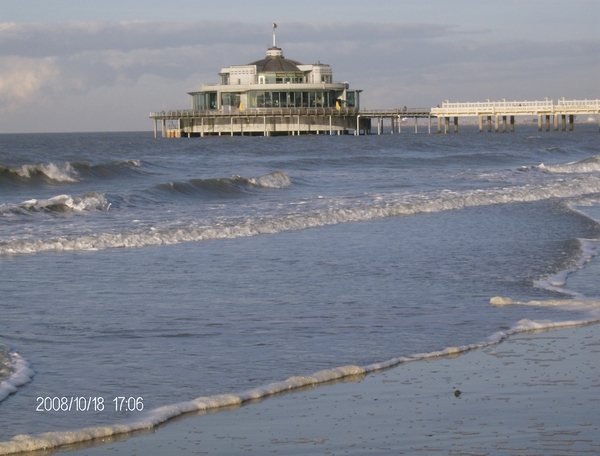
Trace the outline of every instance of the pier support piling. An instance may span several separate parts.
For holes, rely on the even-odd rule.
[[[458,132],[458,118],[456,115],[454,118],[454,133],[457,134]]]

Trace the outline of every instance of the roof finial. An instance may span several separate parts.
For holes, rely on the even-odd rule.
[[[277,24],[275,23],[273,23],[273,47],[276,47],[276,40],[275,29],[277,28]]]

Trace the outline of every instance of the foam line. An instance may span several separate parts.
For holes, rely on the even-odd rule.
[[[545,200],[557,198],[568,198],[591,194],[600,193],[600,177],[586,177],[545,185],[527,185],[518,187],[500,188],[462,192],[451,192],[445,191],[423,195],[402,196],[402,201],[379,201],[359,206],[340,208],[331,208],[304,214],[296,214],[267,218],[251,219],[241,223],[223,223],[211,226],[194,226],[171,228],[160,230],[154,229],[144,232],[104,233],[68,238],[64,237],[52,239],[27,241],[12,241],[0,244],[0,254],[19,254],[52,251],[73,251],[139,247],[175,244],[186,242],[241,237],[276,233],[351,222],[372,220],[389,217],[433,213],[464,208]],[[399,198],[398,194],[391,197]]]
[[[568,290],[563,288],[566,284],[568,276],[586,267],[594,257],[598,256],[596,249],[597,240],[578,239],[581,246],[581,256],[576,264],[573,266],[557,273],[550,277],[535,281],[533,285],[546,290],[553,291],[568,295],[580,300],[586,298],[580,293]]]
[[[197,411],[215,410],[234,405],[240,405],[253,399],[263,399],[276,394],[289,391],[306,386],[314,386],[351,376],[362,375],[395,366],[403,363],[448,356],[455,356],[468,351],[498,344],[510,336],[524,332],[580,326],[600,322],[600,318],[587,320],[558,322],[522,320],[508,331],[495,333],[486,340],[479,343],[457,347],[449,347],[441,351],[417,354],[407,357],[401,357],[363,367],[349,365],[321,371],[309,376],[292,377],[287,380],[270,384],[238,394],[225,394],[207,397],[200,397],[193,400],[158,408],[150,411],[141,419],[133,422],[62,432],[52,432],[40,434],[36,436],[18,435],[9,441],[0,442],[0,455],[51,448],[135,431],[152,428],[182,414]]]
[[[563,164],[549,165],[540,164],[537,168],[552,173],[570,174],[577,173],[591,173],[600,171],[600,155],[595,155],[580,161]]]
[[[0,402],[10,395],[16,392],[18,387],[28,383],[31,381],[34,375],[34,371],[29,366],[28,362],[16,353],[10,354],[11,361],[14,371],[8,378],[0,383]]]

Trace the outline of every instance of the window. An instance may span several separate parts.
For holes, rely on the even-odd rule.
[[[355,107],[355,92],[353,91],[349,91],[346,95],[346,105],[351,108]]]

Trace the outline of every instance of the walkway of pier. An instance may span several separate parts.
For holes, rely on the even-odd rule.
[[[539,132],[543,130],[544,122],[546,131],[550,131],[551,122],[554,131],[558,131],[560,122],[563,131],[567,131],[567,118],[569,131],[573,131],[575,115],[598,115],[598,123],[600,131],[600,100],[567,100],[563,98],[555,103],[551,100],[547,99],[543,101],[504,101],[494,102],[490,101],[480,102],[452,103],[448,101],[444,102],[441,107],[431,108],[431,115],[437,117],[438,123],[438,133],[441,133],[443,120],[445,133],[450,132],[450,119],[453,119],[454,133],[458,132],[458,117],[479,117],[479,132],[484,131],[484,123],[487,124],[487,131],[492,132],[492,119],[495,123],[494,132],[502,131],[506,133],[509,123],[511,132],[514,132],[515,116],[537,116]]]
[[[573,131],[576,115],[598,115],[598,126],[600,132],[600,100],[567,100],[563,98],[555,102],[548,99],[541,101],[515,101],[453,102],[447,101],[434,108],[406,108],[371,110],[360,110],[352,108],[259,108],[240,110],[211,110],[201,111],[187,110],[152,112],[150,116],[154,122],[154,136],[157,137],[157,123],[162,122],[162,137],[170,137],[216,135],[247,135],[256,134],[266,136],[278,134],[298,135],[303,134],[372,134],[372,119],[377,121],[377,134],[383,134],[384,119],[389,119],[391,134],[401,133],[403,120],[414,119],[414,131],[418,133],[418,119],[427,119],[428,133],[432,133],[432,118],[437,118],[437,133],[442,133],[458,132],[459,118],[478,117],[479,131],[483,133],[485,126],[488,132],[515,132],[515,116],[537,116],[538,130],[554,130]],[[166,121],[176,124],[174,128],[167,129]]]

